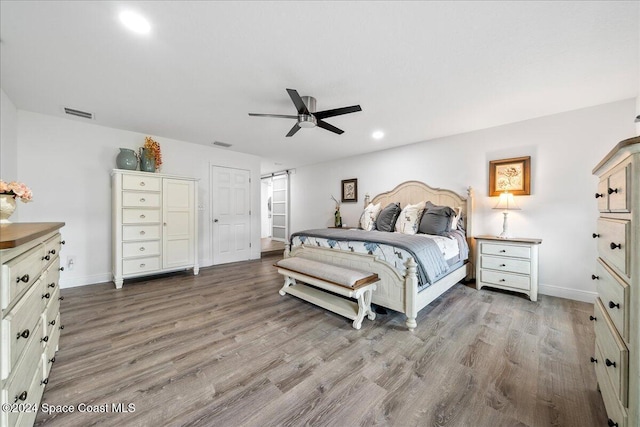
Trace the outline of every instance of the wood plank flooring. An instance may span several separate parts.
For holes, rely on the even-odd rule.
[[[593,348],[592,305],[541,295],[537,304],[522,296],[458,284],[419,313],[417,329],[413,333],[406,331],[403,315],[394,312],[363,321],[362,330],[353,330],[351,321],[295,298],[277,294],[283,280],[272,266],[279,257],[268,257],[261,260],[203,269],[197,277],[184,273],[126,284],[118,291],[109,283],[63,290],[61,310],[63,329],[60,344],[43,398],[48,405],[74,405],[74,413],[37,414],[36,425],[43,426],[365,426],[551,426],[574,427],[606,426],[607,420],[589,357]],[[111,404],[135,405],[135,412],[113,412]],[[108,408],[109,412],[80,412],[80,404]]]

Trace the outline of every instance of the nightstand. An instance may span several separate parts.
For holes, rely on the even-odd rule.
[[[479,291],[483,287],[493,287],[527,294],[531,301],[537,301],[538,285],[538,246],[542,243],[542,239],[518,238],[500,238],[493,236],[475,236],[477,244],[476,275],[476,287]]]

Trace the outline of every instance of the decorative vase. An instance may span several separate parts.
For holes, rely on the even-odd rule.
[[[336,228],[341,228],[342,226],[342,221],[339,207],[337,207],[335,213],[335,219],[334,223]]]
[[[117,155],[116,160],[117,167],[120,169],[131,170],[136,170],[138,161],[135,153],[133,149],[120,148],[120,153]]]
[[[7,194],[0,194],[0,224],[8,224],[12,222],[8,218],[14,213],[16,206],[16,201],[14,196]]]
[[[155,156],[147,149],[142,148],[140,156],[140,170],[147,172],[156,172],[156,167]]]

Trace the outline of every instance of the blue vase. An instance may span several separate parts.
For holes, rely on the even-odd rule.
[[[136,170],[138,161],[135,153],[132,149],[120,148],[120,152],[116,158],[116,162],[117,168],[121,169],[130,170]]]
[[[140,156],[140,170],[147,172],[156,172],[156,167],[155,156],[147,149],[142,149]]]

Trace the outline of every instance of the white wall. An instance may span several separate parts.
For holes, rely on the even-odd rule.
[[[598,179],[591,174],[593,166],[620,140],[633,136],[635,99],[618,102],[430,141],[321,164],[297,168],[296,174],[291,176],[291,231],[330,226],[333,221],[334,204],[330,196],[340,197],[340,180],[358,178],[358,204],[342,204],[343,223],[356,226],[366,192],[373,196],[407,180],[420,180],[434,187],[450,189],[466,195],[466,187],[473,186],[475,194],[474,234],[499,234],[502,227],[502,212],[492,209],[498,199],[488,197],[488,164],[490,160],[531,155],[531,195],[515,198],[522,210],[509,213],[510,229],[515,236],[543,238],[540,250],[540,292],[591,302],[595,295],[595,288],[590,278],[596,256],[596,246],[590,235],[595,229],[597,211],[594,195]]]
[[[66,243],[61,256],[64,265],[68,256],[76,256],[76,264],[73,271],[66,270],[60,280],[61,288],[96,283],[111,280],[111,205],[110,174],[120,147],[135,149],[143,145],[145,136],[153,136],[161,145],[163,158],[162,173],[199,178],[199,258],[201,266],[209,266],[213,262],[210,241],[210,165],[251,170],[252,186],[251,259],[260,258],[260,158],[230,151],[176,140],[100,126],[80,120],[66,119],[18,110],[17,118],[18,140],[18,178],[32,188],[34,199],[30,204],[18,204],[22,222],[61,221],[67,225],[61,230]]]
[[[13,181],[18,179],[17,166],[17,111],[15,106],[2,89],[0,87],[0,179],[7,181]],[[19,219],[19,212],[16,211],[12,216],[11,220],[14,222]]]

